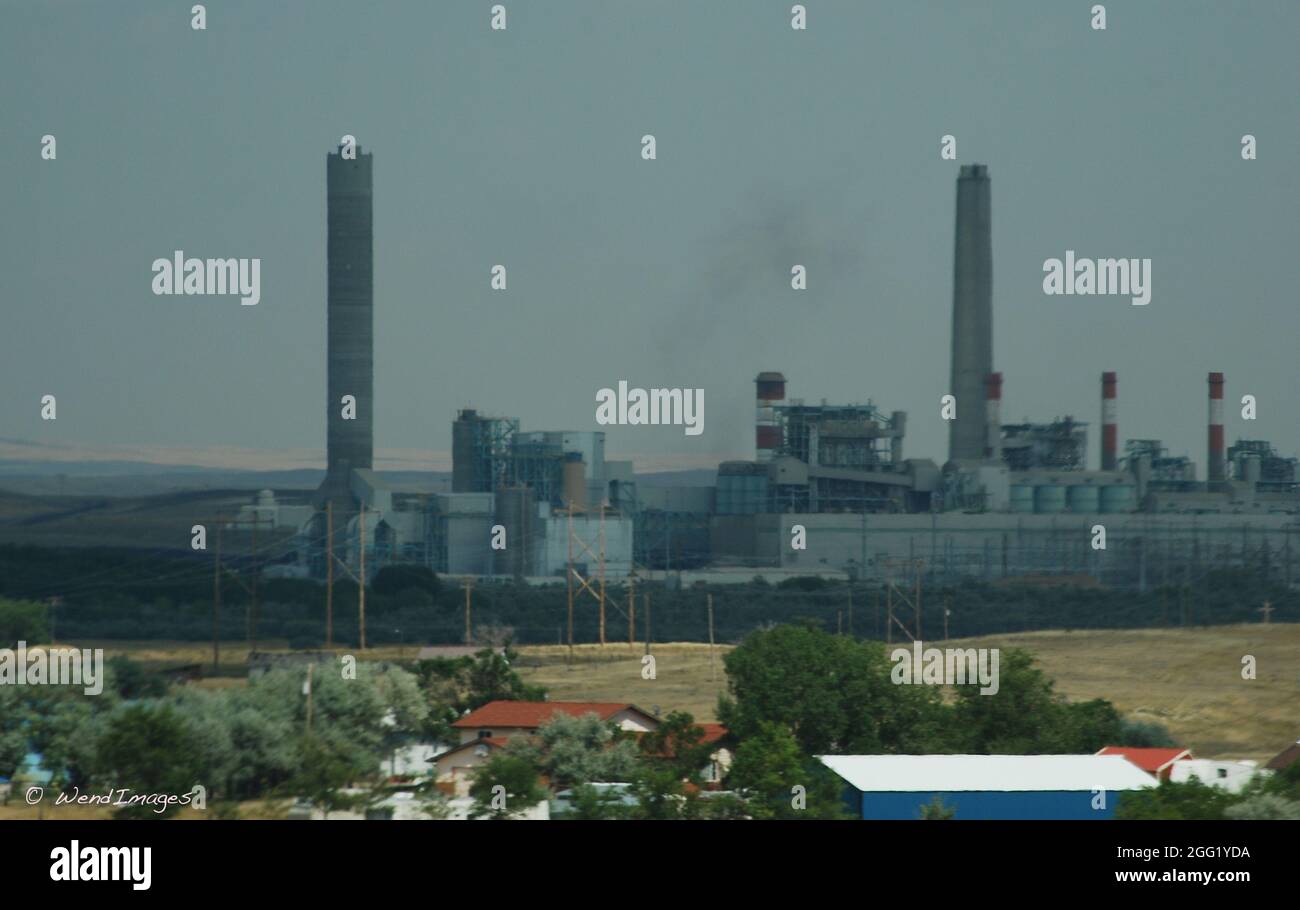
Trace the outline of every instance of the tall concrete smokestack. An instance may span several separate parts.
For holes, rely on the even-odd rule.
[[[1220,372],[1210,372],[1208,376],[1209,393],[1208,434],[1208,455],[1207,478],[1211,487],[1217,484],[1222,484],[1225,478],[1225,462],[1223,412],[1223,398],[1224,374]]]
[[[986,440],[985,457],[994,461],[1001,461],[1001,409],[1002,387],[1003,378],[1000,372],[988,373],[986,384]]]
[[[319,505],[332,500],[337,507],[352,508],[355,501],[348,486],[351,470],[372,468],[373,448],[373,209],[372,154],[363,154],[357,145],[355,158],[343,158],[342,148],[327,156],[327,474],[316,496]],[[356,399],[353,419],[344,419],[344,395]]]
[[[992,372],[992,272],[990,180],[985,165],[963,165],[957,181],[951,371],[950,388],[956,399],[956,417],[950,421],[949,460],[982,460],[987,447],[986,415],[980,413],[979,403],[984,397],[986,377]]]
[[[1118,438],[1117,415],[1117,372],[1103,372],[1102,377],[1102,402],[1101,406],[1102,432],[1101,470],[1112,471],[1117,470],[1117,446]]]

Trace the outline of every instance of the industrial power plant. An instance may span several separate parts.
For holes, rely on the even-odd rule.
[[[1113,371],[1099,372],[1100,470],[1087,470],[1088,423],[1068,415],[1039,423],[1002,423],[1003,374],[995,368],[990,176],[985,165],[962,165],[957,181],[951,341],[949,445],[946,462],[907,456],[907,413],[866,403],[812,404],[788,395],[786,375],[768,370],[756,376],[754,460],[722,462],[712,486],[639,485],[631,461],[607,460],[603,431],[523,429],[519,419],[460,409],[452,425],[452,491],[432,494],[393,492],[373,470],[373,312],[372,155],[344,160],[342,149],[328,156],[327,477],[310,503],[278,502],[268,490],[237,519],[297,528],[297,561],[274,568],[281,573],[323,578],[336,561],[368,576],[386,564],[414,562],[453,576],[549,583],[570,579],[740,582],[805,574],[873,581],[922,576],[944,584],[964,579],[1057,579],[1143,589],[1218,567],[1249,567],[1294,585],[1293,538],[1300,525],[1297,459],[1281,456],[1268,441],[1240,439],[1225,448],[1223,417],[1225,374],[1207,372],[1207,448],[1204,480],[1190,459],[1171,456],[1158,438],[1128,438],[1120,448],[1119,376]]]

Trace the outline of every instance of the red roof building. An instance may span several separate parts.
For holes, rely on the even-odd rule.
[[[1169,779],[1175,761],[1194,758],[1190,750],[1174,747],[1147,748],[1139,747],[1105,746],[1095,754],[1100,755],[1119,755],[1125,757],[1130,762],[1158,779]]]
[[[612,722],[625,730],[636,733],[650,732],[659,725],[659,719],[631,704],[623,703],[575,702],[533,702],[500,700],[491,702],[457,720],[452,726],[460,730],[462,744],[481,739],[530,735],[558,713],[576,717],[594,714],[603,721]]]
[[[1289,767],[1300,759],[1300,739],[1296,742],[1281,752],[1267,763],[1265,767],[1270,770],[1277,771],[1281,771]]]

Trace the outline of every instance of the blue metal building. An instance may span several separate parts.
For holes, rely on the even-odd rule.
[[[845,780],[845,797],[855,817],[866,819],[912,820],[921,818],[924,808],[937,800],[958,819],[1092,820],[1113,817],[1120,793],[1156,786],[1155,779],[1119,755],[859,755],[855,756],[820,756],[820,760]]]

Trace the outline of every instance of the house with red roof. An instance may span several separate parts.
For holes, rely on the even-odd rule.
[[[1295,742],[1272,759],[1265,765],[1266,769],[1273,771],[1281,771],[1286,769],[1296,762],[1300,760],[1300,739]]]
[[[463,798],[468,795],[474,772],[489,761],[494,753],[503,748],[509,741],[503,737],[490,737],[482,739],[471,740],[438,755],[434,762],[435,770],[435,779],[440,790],[450,796]]]
[[[441,789],[463,796],[467,795],[474,771],[489,760],[512,739],[536,735],[539,728],[557,715],[580,717],[591,714],[637,736],[654,731],[661,724],[658,718],[629,703],[577,702],[533,702],[500,700],[491,702],[467,714],[451,725],[459,731],[460,745],[436,757],[437,780]],[[704,777],[711,785],[720,782],[730,766],[733,757],[726,728],[716,723],[697,724],[704,731],[700,742],[714,746]]]
[[[659,719],[634,705],[626,703],[576,702],[533,702],[497,700],[489,703],[467,714],[451,725],[459,731],[462,744],[484,739],[503,738],[535,734],[537,729],[558,713],[576,717],[594,714],[603,721],[615,723],[620,729],[635,733],[650,732],[659,726]]]
[[[1190,750],[1176,747],[1139,747],[1105,746],[1095,754],[1100,755],[1120,755],[1152,776],[1162,780],[1169,780],[1175,762],[1194,758]]]

